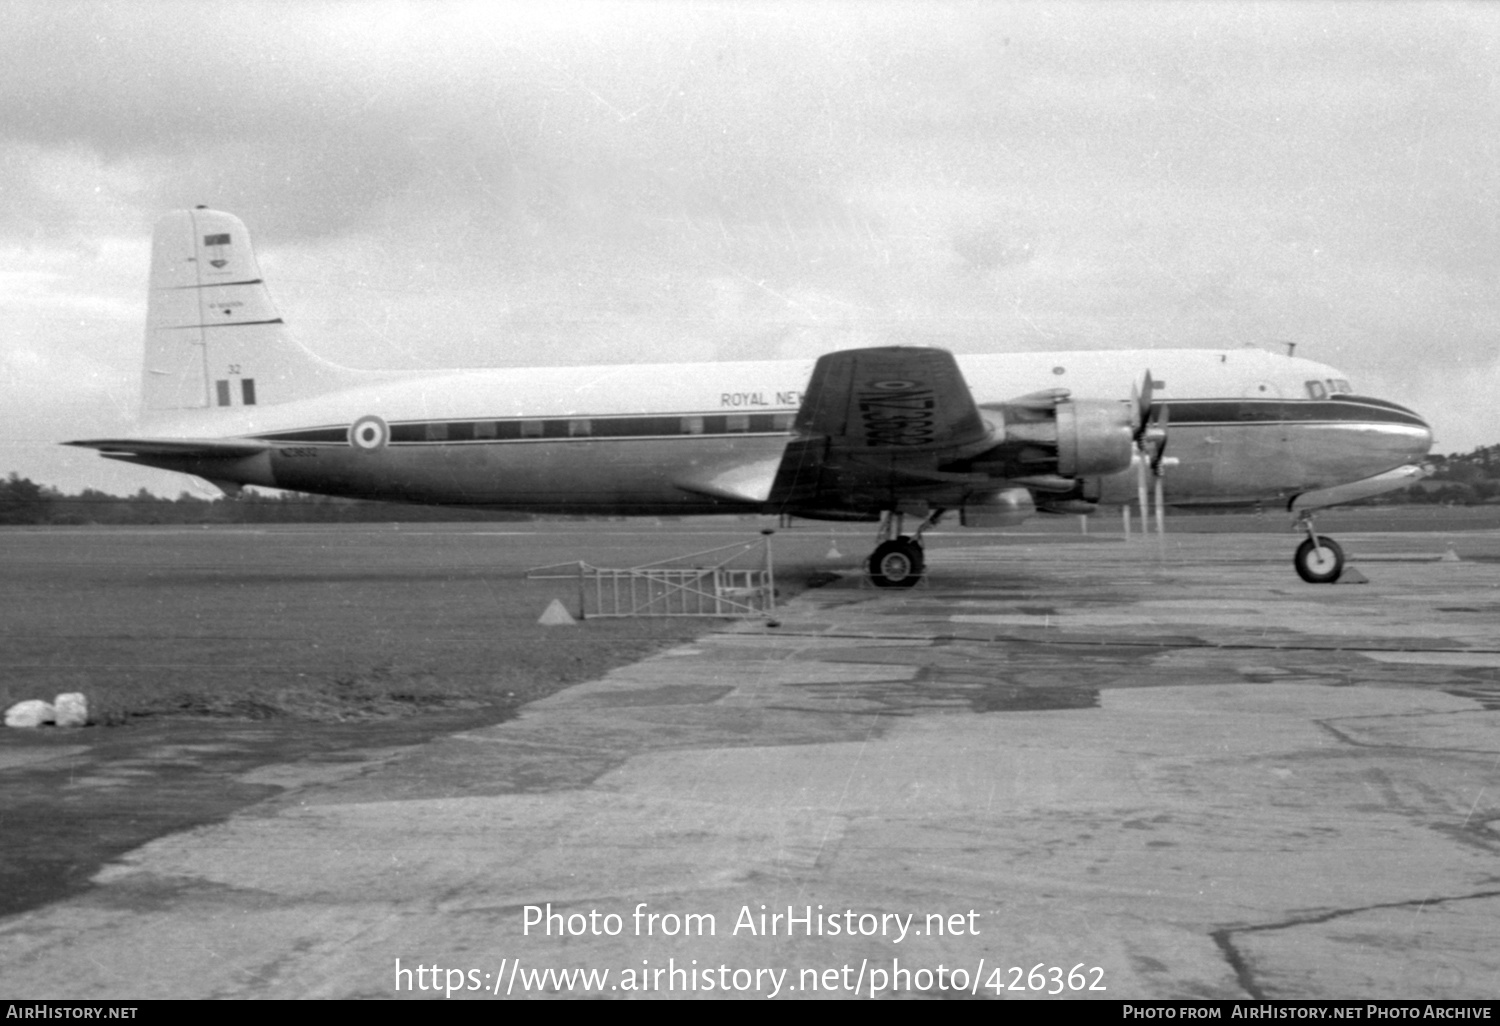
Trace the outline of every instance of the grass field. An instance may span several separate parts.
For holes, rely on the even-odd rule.
[[[467,708],[493,715],[700,633],[721,621],[673,619],[591,620],[577,627],[542,627],[536,619],[554,597],[577,612],[576,583],[526,580],[527,567],[578,559],[622,567],[759,536],[753,524],[700,527],[592,523],[554,525],[381,525],[242,528],[92,528],[12,529],[0,532],[0,639],[4,652],[0,705],[77,690],[88,697],[94,722],[113,723],[135,716],[188,715],[345,721]],[[803,587],[829,548],[826,534],[782,545],[780,589],[787,595]]]
[[[132,717],[173,715],[354,721],[473,709],[477,718],[503,718],[517,706],[718,626],[723,621],[671,619],[592,620],[576,627],[541,627],[536,619],[554,597],[577,611],[576,584],[525,579],[528,567],[581,559],[603,566],[628,566],[758,537],[757,521],[705,520],[488,524],[107,528],[13,528],[0,531],[0,643],[4,653],[0,705],[77,690],[88,697],[94,723],[120,723]],[[873,526],[799,524],[774,538],[779,587],[785,599],[831,568],[848,570],[869,549]],[[1333,513],[1319,520],[1325,530],[1467,530],[1500,526],[1494,510],[1406,507]],[[940,531],[930,536],[931,546],[1079,538],[1078,518],[1035,518],[1017,532]],[[1172,518],[1172,531],[1289,532],[1285,513]],[[1090,541],[1118,542],[1119,518],[1101,515],[1092,522]]]

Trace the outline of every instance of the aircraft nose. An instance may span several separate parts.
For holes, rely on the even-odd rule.
[[[1387,466],[1404,463],[1420,463],[1430,451],[1433,441],[1431,426],[1415,411],[1390,401],[1366,396],[1340,396],[1347,407],[1343,416],[1364,435],[1365,445],[1374,447],[1364,450],[1372,457],[1378,455]]]
[[[1433,435],[1430,425],[1416,412],[1404,407],[1395,407],[1410,418],[1409,432],[1410,459],[1415,462],[1427,456],[1433,443]]]
[[[1432,429],[1425,419],[1411,409],[1392,403],[1386,403],[1390,416],[1385,426],[1391,456],[1410,464],[1421,463],[1428,455],[1433,443]]]

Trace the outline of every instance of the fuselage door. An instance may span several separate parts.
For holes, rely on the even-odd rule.
[[[1276,494],[1289,486],[1287,433],[1282,389],[1272,380],[1253,380],[1242,388],[1240,402],[1223,404],[1227,415],[1210,433],[1215,442],[1212,475],[1215,490],[1226,502]]]

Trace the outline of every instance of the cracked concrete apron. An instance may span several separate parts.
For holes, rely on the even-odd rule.
[[[400,966],[463,970],[458,986],[496,989],[513,969],[609,969],[605,992],[641,970],[668,969],[649,992],[736,978],[735,969],[788,969],[780,994],[839,994],[877,969],[961,969],[980,995],[1022,997],[1032,966],[1084,967],[1110,997],[1493,997],[1500,982],[1500,865],[1500,574],[1493,562],[1363,562],[1370,584],[1312,588],[1293,578],[1281,538],[1212,536],[1174,539],[1164,556],[1144,542],[934,550],[931,584],[908,592],[874,591],[850,579],[798,599],[777,626],[724,631],[528,707],[520,720],[423,744],[348,779],[299,784],[227,822],[159,839],[106,867],[92,892],[6,921],[0,929],[0,979],[13,997],[394,996]],[[713,916],[713,935],[671,936],[687,913]],[[548,906],[561,918],[523,933],[527,905]],[[759,916],[811,913],[814,931]],[[904,940],[884,913],[914,914]]]

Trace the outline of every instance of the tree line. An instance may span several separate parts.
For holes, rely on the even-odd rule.
[[[1478,447],[1469,453],[1430,457],[1430,462],[1434,469],[1433,474],[1399,495],[1406,496],[1406,501],[1438,503],[1452,505],[1472,505],[1500,502],[1500,445]]]
[[[0,524],[63,525],[123,525],[412,522],[530,520],[527,514],[378,502],[289,493],[263,495],[247,489],[236,497],[203,498],[183,492],[174,500],[153,495],[143,488],[132,496],[120,497],[90,488],[72,496],[11,473],[0,484]]]

